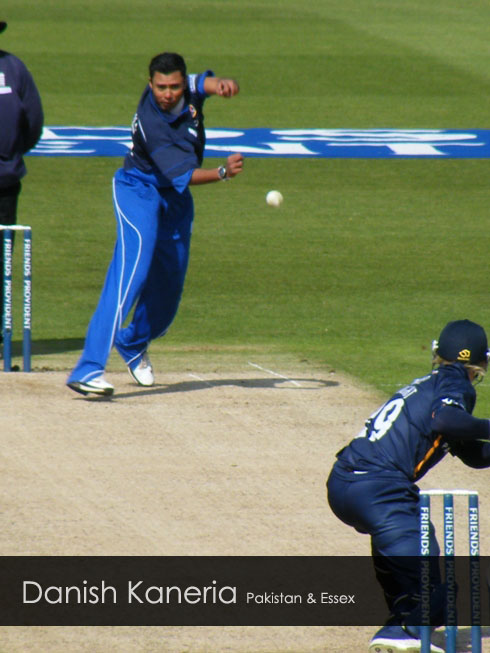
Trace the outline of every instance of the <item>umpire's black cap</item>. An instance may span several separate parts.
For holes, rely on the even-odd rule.
[[[488,346],[487,337],[484,328],[468,319],[449,322],[442,331],[439,337],[437,345],[436,352],[439,356],[447,361],[458,361],[463,363],[478,364],[488,360]]]
[[[0,21],[0,33],[4,31],[6,29],[7,25],[8,24],[4,21]]]

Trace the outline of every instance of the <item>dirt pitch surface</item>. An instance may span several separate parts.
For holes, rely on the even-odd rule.
[[[2,526],[0,533],[2,555],[239,555],[369,555],[369,539],[355,533],[332,516],[325,499],[325,481],[337,450],[355,435],[382,398],[336,373],[306,373],[246,363],[232,373],[178,372],[158,375],[157,384],[149,390],[135,386],[125,371],[109,375],[117,390],[113,400],[87,399],[65,388],[65,372],[47,372],[0,374],[2,402]],[[0,629],[0,653],[158,652],[187,653],[365,652],[374,628],[290,627],[11,627]],[[443,461],[420,486],[425,487],[465,487],[479,490],[481,498],[482,555],[490,555],[489,470],[473,471],[452,459]],[[460,629],[458,651],[469,651],[468,629]],[[490,651],[490,632],[485,629],[484,651]],[[443,633],[436,633],[437,643],[443,643]]]

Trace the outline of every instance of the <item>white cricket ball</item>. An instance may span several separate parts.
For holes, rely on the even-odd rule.
[[[278,207],[282,204],[283,200],[283,196],[282,195],[279,191],[275,190],[272,190],[267,193],[266,197],[266,201],[269,206]]]

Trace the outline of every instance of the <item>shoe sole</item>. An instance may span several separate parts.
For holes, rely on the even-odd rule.
[[[85,396],[89,394],[94,394],[102,396],[112,396],[114,392],[114,388],[95,388],[81,382],[71,382],[66,385],[73,390]]]
[[[403,646],[403,642],[390,641],[389,639],[381,640],[381,641],[373,643],[369,646],[369,653],[420,653],[420,643],[415,643],[406,647]],[[444,653],[444,650],[432,644],[431,645],[431,653]]]
[[[369,648],[369,653],[420,653],[420,645],[410,645],[409,644],[407,648],[403,648],[403,644],[399,644],[392,641],[390,644],[389,640],[385,640],[371,644]]]

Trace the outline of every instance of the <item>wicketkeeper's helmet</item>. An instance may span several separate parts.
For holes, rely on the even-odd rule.
[[[468,319],[450,322],[445,326],[440,335],[438,340],[433,342],[433,353],[446,361],[451,361],[475,365],[488,362],[490,354],[488,347],[487,337],[484,328]]]

